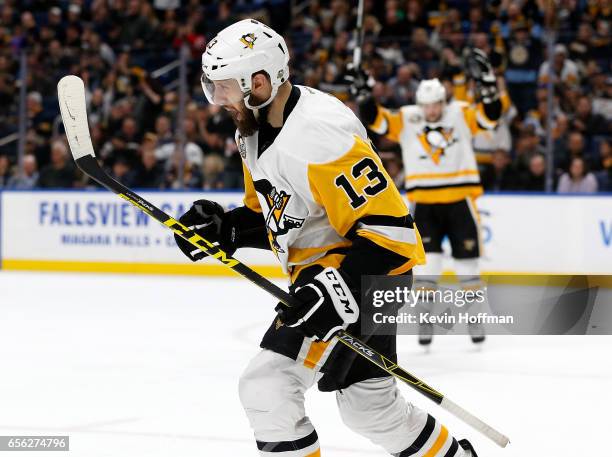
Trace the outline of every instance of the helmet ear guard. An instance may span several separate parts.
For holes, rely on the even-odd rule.
[[[215,82],[225,80],[236,80],[242,93],[242,99],[248,109],[258,109],[270,104],[276,95],[280,86],[288,80],[289,72],[288,63],[289,59],[287,46],[282,36],[261,22],[251,19],[245,19],[234,24],[221,31],[208,45],[202,56],[202,63],[203,75],[201,80],[204,92],[209,102],[215,104],[221,104],[215,98]],[[261,71],[265,72],[269,77],[271,85],[271,95],[265,102],[259,105],[252,105],[248,102],[252,92],[252,76]]]

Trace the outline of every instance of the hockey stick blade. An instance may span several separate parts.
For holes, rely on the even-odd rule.
[[[58,82],[58,96],[62,118],[73,157],[78,167],[86,174],[103,186],[167,227],[184,239],[263,289],[288,306],[300,305],[293,296],[224,251],[218,246],[205,239],[108,175],[98,164],[89,132],[85,100],[84,82],[76,76],[66,76]],[[448,401],[445,408],[445,396],[402,368],[394,362],[342,329],[334,335],[338,341],[393,376],[404,382],[481,432],[503,448],[509,442],[508,438],[458,406]],[[448,407],[449,403],[455,407]]]

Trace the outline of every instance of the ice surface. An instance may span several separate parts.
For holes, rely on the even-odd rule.
[[[238,375],[258,349],[259,339],[273,317],[274,299],[241,278],[213,278],[23,273],[1,272],[0,283],[0,435],[71,435],[71,457],[257,456],[252,435],[237,396]],[[400,363],[444,393],[451,399],[510,436],[512,443],[503,451],[406,386],[401,386],[405,396],[443,421],[457,437],[469,437],[481,457],[608,455],[609,414],[612,409],[612,337],[490,337],[482,349],[476,349],[466,337],[436,338],[429,355],[416,345],[415,337],[404,336],[399,339]],[[336,410],[334,395],[312,391],[307,396],[307,409],[320,435],[323,457],[380,456],[388,455],[343,426]]]

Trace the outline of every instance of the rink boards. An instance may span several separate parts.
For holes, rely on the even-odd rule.
[[[0,261],[3,270],[37,270],[212,275],[234,274],[222,265],[209,261],[192,264],[177,249],[171,232],[115,195],[105,191],[5,191],[0,193]],[[482,268],[485,273],[612,274],[612,196],[567,196],[549,195],[495,194],[484,196],[478,200],[484,250]],[[183,213],[194,200],[203,198],[215,200],[229,208],[242,204],[242,194],[237,192],[141,192],[144,197],[174,217]],[[238,258],[268,276],[279,277],[283,275],[271,252],[246,249],[237,254]],[[446,270],[453,270],[452,261],[449,255]]]

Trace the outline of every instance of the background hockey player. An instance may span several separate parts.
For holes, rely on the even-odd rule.
[[[467,441],[457,442],[441,424],[425,412],[405,402],[391,377],[361,358],[355,358],[330,338],[336,329],[347,328],[359,336],[359,295],[361,275],[375,274],[408,275],[413,266],[424,262],[423,246],[406,205],[369,143],[365,129],[353,113],[337,99],[308,87],[293,86],[289,83],[288,52],[284,39],[272,29],[254,20],[243,20],[221,31],[208,45],[202,57],[202,86],[209,102],[224,106],[231,114],[237,127],[236,140],[243,160],[245,179],[245,205],[227,212],[214,201],[197,200],[180,221],[198,230],[205,238],[215,240],[230,254],[240,247],[271,249],[292,281],[291,291],[304,305],[290,309],[278,305],[279,314],[263,337],[261,351],[251,362],[240,379],[240,397],[254,432],[261,456],[306,457],[320,456],[317,434],[304,409],[304,392],[316,383],[322,391],[335,391],[340,412],[347,426],[395,455],[474,456]],[[367,341],[373,348],[388,354],[395,354],[395,336],[373,336]],[[177,238],[180,249],[193,261],[203,258],[202,252],[193,252],[190,245]],[[337,306],[341,299],[348,305]]]
[[[486,55],[476,49],[466,58],[468,74],[476,81],[477,104],[471,104],[461,101],[447,102],[447,92],[438,79],[421,80],[416,92],[416,105],[405,106],[395,112],[378,105],[369,93],[374,81],[362,72],[354,73],[352,92],[357,95],[362,120],[375,132],[401,144],[405,176],[405,187],[408,199],[414,206],[415,221],[420,231],[427,256],[427,264],[416,269],[415,286],[427,290],[436,290],[442,270],[442,242],[445,236],[449,238],[456,272],[464,289],[481,288],[478,260],[481,253],[479,219],[474,200],[483,193],[472,144],[473,136],[482,130],[493,129],[502,112],[503,107],[495,76]],[[422,324],[418,341],[422,344],[431,344],[434,327],[430,324]],[[483,328],[478,325],[470,325],[470,333],[475,344],[484,341]],[[508,97],[503,94],[504,104],[508,105]],[[423,301],[422,306],[431,306]]]

